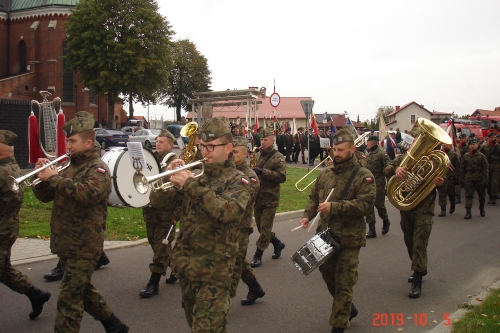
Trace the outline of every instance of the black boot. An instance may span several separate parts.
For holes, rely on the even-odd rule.
[[[113,314],[112,314],[110,318],[106,320],[101,320],[102,325],[105,329],[106,333],[125,333],[129,332],[129,327],[123,323]]]
[[[449,213],[452,214],[455,210],[455,201],[451,201],[450,204],[450,208]]]
[[[446,205],[442,206],[441,207],[441,213],[437,216],[442,217],[446,216]]]
[[[34,286],[32,286],[25,295],[29,298],[32,306],[32,310],[29,314],[29,318],[32,320],[38,317],[41,313],[43,309],[44,303],[48,302],[51,296],[51,293],[45,290],[41,290]]]
[[[471,219],[472,215],[471,217],[471,208],[466,208],[466,216],[465,214],[464,219]]]
[[[262,265],[262,257],[263,251],[258,248],[257,248],[255,253],[253,259],[250,264],[252,268],[254,268],[258,267]]]
[[[282,250],[285,248],[285,243],[281,242],[276,236],[275,238],[271,240],[271,244],[272,243],[274,247],[274,251],[272,257],[272,259],[276,259],[280,258]]]
[[[382,233],[384,235],[388,233],[389,231],[390,226],[390,222],[387,218],[386,220],[383,220],[383,224]]]
[[[493,197],[492,196],[488,202],[488,204],[495,205],[496,205],[496,196]]]
[[[97,263],[94,269],[94,270],[98,270],[99,269],[103,266],[104,266],[110,263],[110,261],[108,257],[107,256],[104,251],[103,251],[100,258]]]
[[[461,203],[461,195],[460,194],[456,194],[456,198],[455,203],[457,204]]]
[[[377,237],[375,227],[375,222],[373,222],[368,224],[369,228],[369,230],[367,234],[366,233],[366,238],[373,238]]]
[[[480,216],[483,217],[485,216],[484,203],[479,205]]]
[[[255,281],[249,284],[248,283],[249,291],[245,299],[244,298],[241,302],[242,305],[251,305],[255,303],[255,302],[258,298],[262,298],[265,294],[265,292],[257,281]]]
[[[53,269],[48,273],[43,276],[44,279],[48,281],[57,281],[62,279],[63,273],[61,269],[60,262],[58,262],[56,267]]]
[[[414,272],[414,276],[409,295],[410,298],[416,298],[420,297],[421,293],[422,277],[422,273],[418,272]]]
[[[340,328],[332,327],[331,333],[344,333],[345,329],[344,328]]]
[[[152,273],[149,281],[146,287],[140,292],[139,296],[142,298],[149,298],[153,296],[158,294],[159,290],[159,283],[161,276],[161,274],[157,273]]]
[[[171,284],[175,283],[178,279],[179,278],[175,277],[172,273],[170,275],[165,281],[166,284]]]
[[[350,321],[358,315],[358,311],[354,304],[352,302],[351,307],[351,311],[350,315],[349,320]]]
[[[412,273],[412,275],[408,278],[408,282],[413,283],[414,279],[414,274],[416,273]],[[427,270],[423,270],[425,271],[421,272],[422,277],[427,275]]]

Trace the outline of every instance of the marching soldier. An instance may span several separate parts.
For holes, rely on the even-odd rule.
[[[250,234],[253,233],[252,220],[253,211],[256,198],[260,185],[259,179],[255,173],[247,164],[245,160],[248,154],[244,147],[246,147],[247,139],[234,137],[234,141],[233,154],[235,163],[237,169],[245,174],[250,181],[249,185],[250,189],[250,198],[243,217],[240,223],[240,231],[238,240],[239,246],[238,254],[236,258],[231,287],[231,298],[235,297],[240,278],[248,286],[249,290],[247,297],[241,301],[242,305],[253,305],[257,299],[262,297],[266,294],[258,282],[252,269],[246,259],[246,257]]]
[[[238,238],[240,223],[249,200],[249,180],[244,174],[236,169],[232,155],[233,142],[227,117],[215,117],[208,120],[201,128],[199,147],[207,160],[204,166],[204,174],[195,179],[193,173],[187,170],[179,171],[170,176],[170,181],[181,189],[159,192],[150,194],[151,204],[155,207],[169,209],[180,207],[182,219],[180,225],[180,233],[171,254],[170,263],[175,275],[179,277],[183,306],[186,318],[192,332],[226,332],[230,307],[230,292],[235,261],[238,251]],[[166,168],[171,171],[177,163],[184,164],[182,160],[176,159]]]
[[[329,322],[332,327],[331,333],[343,333],[350,325],[350,321],[357,316],[358,311],[352,302],[353,298],[353,288],[357,281],[360,248],[366,246],[366,225],[363,218],[373,207],[376,195],[376,186],[371,172],[365,168],[359,167],[357,159],[354,155],[355,150],[353,133],[346,129],[341,129],[334,136],[334,165],[323,170],[319,175],[311,190],[309,201],[300,224],[303,228],[307,228],[310,220],[315,217],[317,213],[321,213],[321,218],[316,232],[328,230],[340,245],[341,249],[339,256],[332,256],[321,265],[319,269],[333,299],[333,304]],[[335,188],[330,202],[324,202],[329,193]]]
[[[382,235],[389,233],[390,223],[385,205],[385,195],[386,179],[384,175],[384,169],[390,161],[386,152],[379,147],[379,136],[372,135],[368,137],[367,146],[368,153],[364,161],[364,167],[371,171],[371,172],[375,178],[376,186],[376,198],[374,206],[366,217],[366,222],[369,228],[366,238],[377,238],[375,226],[376,221],[375,214],[375,209],[376,207],[379,217],[383,220]]]
[[[460,156],[460,165],[464,155],[469,152],[468,141],[467,136],[465,133],[461,133],[459,137],[458,145],[457,145],[459,150]],[[466,186],[465,185],[460,183],[461,182],[461,178],[459,173],[456,173],[457,176],[458,186],[456,186],[456,204],[461,203],[461,188]]]
[[[100,158],[100,149],[95,146],[94,116],[90,113],[82,111],[76,113],[76,117],[65,124],[62,128],[66,135],[71,165],[59,174],[58,169],[46,168],[37,173],[42,182],[32,189],[36,197],[43,202],[53,201],[51,224],[51,251],[59,256],[63,275],[58,296],[55,329],[56,333],[79,332],[81,319],[84,311],[100,321],[108,333],[126,333],[130,329],[118,319],[104,299],[91,283],[91,279],[95,265],[101,255],[104,238],[104,230],[107,214],[107,203],[111,188],[111,179],[107,165]],[[39,159],[35,168],[41,168],[47,160]]]
[[[477,191],[479,199],[479,206],[480,214],[483,218],[485,215],[484,207],[485,201],[485,190],[488,186],[488,163],[486,158],[478,149],[478,140],[474,138],[469,141],[469,149],[471,150],[462,157],[461,166],[461,180],[462,186],[465,186],[465,192],[466,200],[465,204],[466,212],[464,219],[472,219],[471,211],[474,192]]]
[[[489,172],[489,176],[487,180],[488,184],[488,190],[489,200],[487,204],[496,205],[496,200],[498,196],[499,192],[500,172],[500,146],[496,142],[496,136],[494,132],[490,132],[487,141],[483,144],[479,150],[484,156],[485,154],[488,164]]]
[[[285,163],[283,155],[274,149],[274,144],[275,138],[272,130],[268,128],[262,131],[261,148],[261,153],[253,171],[259,176],[260,186],[255,205],[254,214],[256,223],[260,236],[257,242],[257,248],[251,263],[251,267],[259,267],[262,263],[262,255],[271,242],[274,247],[274,252],[271,259],[276,259],[280,258],[282,250],[285,248],[285,244],[278,239],[272,230],[276,209],[279,205],[280,193],[280,184],[286,181],[286,174]]]
[[[459,184],[460,172],[460,160],[457,153],[451,149],[451,144],[442,144],[442,151],[448,155],[450,162],[449,170],[446,175],[446,187],[439,191],[439,204],[441,208],[441,213],[437,216],[442,217],[446,216],[446,209],[447,197],[449,198],[450,204],[450,208],[449,213],[451,214],[455,211],[456,195],[456,185]]]
[[[16,134],[7,130],[0,130],[0,282],[2,283],[17,293],[26,295],[30,301],[32,306],[32,310],[29,314],[29,318],[33,320],[41,314],[44,304],[50,299],[51,295],[48,291],[39,289],[33,285],[29,278],[25,275],[11,266],[10,258],[11,254],[11,248],[17,239],[19,232],[19,213],[24,195],[24,186],[20,187],[18,192],[11,191],[7,183],[7,177],[10,176],[17,178],[21,176],[21,171],[14,157],[14,144],[17,138]],[[6,307],[7,303],[1,306]]]
[[[171,244],[174,239],[175,232],[171,232],[168,239],[170,244],[166,245],[162,243],[175,222],[173,214],[173,211],[168,211],[156,209],[150,204],[143,208],[143,218],[146,223],[147,237],[153,251],[153,262],[148,265],[151,272],[151,276],[145,288],[138,294],[142,298],[149,298],[159,293],[159,283],[161,276],[166,274],[168,263],[169,255],[171,251]],[[162,162],[162,168],[161,172],[165,171],[167,165],[172,161],[177,158],[177,155],[171,152],[176,138],[167,129],[161,129],[160,133],[156,138],[156,151],[154,154],[158,161]],[[173,283],[178,279],[172,275],[165,280],[167,284]]]

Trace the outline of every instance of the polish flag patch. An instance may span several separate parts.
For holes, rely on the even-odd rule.
[[[281,163],[285,163],[285,160],[283,159],[280,160]]]
[[[102,168],[97,168],[97,171],[100,173],[105,174],[106,172],[106,170]]]
[[[366,180],[365,181],[368,183],[373,183],[373,178],[369,177],[368,177],[364,179]]]
[[[257,182],[257,179],[254,177],[250,177],[250,182],[255,183]]]
[[[249,183],[249,181],[247,179],[243,178],[241,178],[241,182],[245,184],[246,185],[250,184]]]

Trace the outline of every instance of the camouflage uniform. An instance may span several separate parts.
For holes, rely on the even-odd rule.
[[[487,183],[489,174],[488,170],[489,166],[485,156],[480,151],[476,150],[473,154],[469,152],[462,156],[461,167],[461,181],[465,186],[465,194],[466,198],[465,207],[470,209],[472,206],[474,192],[477,191],[479,199],[480,206],[484,206],[485,200],[485,184]]]
[[[446,175],[446,187],[439,191],[439,205],[442,207],[447,205],[447,195],[449,199],[454,208],[456,195],[456,185],[459,185],[460,171],[461,163],[457,153],[454,150],[450,149],[446,153],[451,163],[450,168]]]
[[[237,170],[232,157],[224,162],[204,164],[205,173],[200,177],[187,179],[182,189],[163,192],[155,192],[150,195],[151,203],[155,208],[164,206],[166,210],[181,207],[180,235],[171,253],[170,265],[180,280],[183,307],[191,332],[226,332],[230,307],[230,290],[234,269],[235,260],[238,254],[238,246],[239,224],[249,200],[249,181],[244,174]],[[200,133],[203,141],[216,139],[224,134],[229,134],[229,121],[224,117],[215,117],[205,123]]]
[[[359,164],[357,159],[354,155],[350,160],[344,163],[325,168],[319,175],[311,190],[308,203],[305,209],[303,217],[311,220],[316,216],[319,203],[323,202],[334,187],[335,189],[330,199],[332,201],[330,215],[321,214],[320,222],[316,230],[318,232],[330,229],[330,233],[341,244],[341,251],[339,256],[329,258],[319,269],[331,295],[334,299],[329,324],[342,329],[350,326],[349,320],[353,297],[353,288],[358,279],[358,268],[360,248],[366,246],[366,226],[363,216],[367,215],[374,205],[376,194],[376,186],[372,173],[364,168],[360,168],[349,189],[346,200],[338,201],[339,193],[344,189],[353,169]],[[346,131],[340,130],[335,136],[343,135]],[[354,135],[348,133],[353,141]]]
[[[486,156],[488,164],[489,172],[489,176],[487,180],[488,186],[488,195],[490,199],[489,203],[496,204],[496,199],[499,193],[500,171],[500,145],[496,144],[495,139],[491,144],[489,140],[483,144],[479,150],[482,154]]]
[[[388,221],[388,215],[387,210],[385,206],[385,195],[386,179],[383,172],[384,169],[390,161],[386,152],[377,145],[372,147],[364,160],[364,166],[369,170],[370,170],[375,178],[376,186],[377,190],[376,194],[376,198],[374,207],[366,217],[366,224],[376,223],[375,212],[375,208],[377,208],[378,216],[384,221]]]
[[[63,275],[58,297],[55,327],[55,332],[79,332],[83,311],[87,312],[97,320],[106,321],[114,316],[112,310],[103,298],[91,283],[91,277],[96,263],[101,255],[104,238],[104,228],[108,212],[107,207],[108,198],[111,191],[111,179],[108,167],[100,158],[100,149],[95,146],[89,150],[72,153],[70,157],[71,165],[66,169],[42,182],[33,188],[34,195],[42,202],[53,202],[51,221],[51,234],[50,243],[51,251],[59,256]],[[77,113],[75,118],[64,125],[63,129],[68,137],[86,130],[91,130],[94,123],[92,114],[82,111]]]
[[[283,155],[277,151],[268,159],[269,155],[273,153],[274,149],[272,146],[267,149],[262,151],[257,162],[256,167],[262,169],[262,174],[258,176],[260,183],[260,187],[255,204],[254,214],[256,223],[260,236],[256,244],[258,249],[265,251],[269,245],[276,237],[275,233],[272,230],[276,209],[279,205],[280,195],[280,184],[286,181],[286,176],[285,161]]]

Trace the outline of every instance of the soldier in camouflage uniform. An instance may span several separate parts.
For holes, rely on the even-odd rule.
[[[259,267],[262,263],[262,255],[271,242],[274,247],[274,252],[271,259],[278,259],[281,255],[281,251],[285,248],[285,244],[278,239],[272,230],[276,209],[279,205],[280,193],[280,184],[286,181],[286,176],[285,161],[283,155],[274,149],[274,134],[272,129],[268,128],[262,131],[261,146],[260,155],[253,170],[258,175],[260,182],[260,187],[255,204],[254,215],[256,223],[260,236],[256,243],[257,248],[251,263],[251,267]]]
[[[36,175],[43,181],[33,189],[36,197],[43,202],[53,201],[50,245],[52,253],[57,254],[60,260],[63,276],[59,291],[55,325],[55,333],[79,332],[83,311],[88,313],[103,324],[106,332],[125,333],[129,330],[113,313],[111,308],[91,283],[91,278],[96,264],[101,255],[104,238],[104,227],[107,216],[107,203],[111,188],[111,177],[107,166],[100,158],[100,149],[95,146],[94,118],[91,113],[81,111],[76,113],[76,117],[65,124],[62,128],[67,138],[67,147],[70,153],[71,165],[59,173],[57,168],[45,168]],[[39,158],[35,168],[40,168],[48,160]]]
[[[233,152],[236,168],[245,174],[250,181],[250,198],[244,214],[243,218],[240,222],[239,247],[238,255],[236,260],[231,288],[231,298],[235,297],[238,284],[240,279],[248,286],[249,290],[247,297],[241,301],[241,305],[253,305],[257,299],[262,297],[266,294],[256,279],[255,274],[247,261],[246,257],[250,234],[253,233],[252,220],[253,211],[256,198],[260,185],[259,179],[255,173],[247,164],[245,160],[248,154],[246,148],[248,140],[241,137],[234,137],[234,145]]]
[[[474,192],[477,191],[479,199],[479,208],[481,217],[485,216],[484,206],[485,202],[485,190],[488,186],[489,165],[486,158],[478,149],[478,139],[472,139],[469,143],[470,151],[462,156],[461,167],[461,182],[465,189],[466,203],[465,201],[466,214],[463,219],[472,219],[471,211]]]
[[[384,175],[384,169],[390,161],[386,152],[379,147],[379,136],[372,135],[368,137],[367,146],[368,153],[364,161],[364,167],[371,171],[375,178],[377,190],[376,198],[374,207],[366,217],[366,222],[370,228],[365,238],[377,238],[375,226],[376,221],[375,214],[375,209],[376,207],[379,217],[383,220],[382,234],[384,235],[388,233],[390,227],[390,223],[385,205],[385,195],[386,179]]]
[[[235,261],[238,254],[238,240],[240,224],[250,197],[249,180],[243,173],[237,170],[231,153],[233,147],[228,118],[224,117],[215,117],[208,120],[200,130],[200,139],[199,147],[207,160],[204,166],[204,175],[195,179],[192,173],[186,170],[177,172],[170,176],[170,181],[182,189],[162,192],[154,192],[150,194],[151,204],[155,207],[163,207],[170,209],[181,206],[180,234],[171,253],[170,264],[174,272],[179,278],[182,297],[182,303],[191,332],[227,332],[228,318],[230,307],[230,291],[234,270]],[[183,163],[181,159],[176,159],[168,166],[168,170],[174,169],[177,163]]]
[[[43,309],[44,303],[50,299],[51,294],[47,291],[41,290],[34,286],[28,277],[11,266],[10,258],[11,254],[11,248],[17,239],[19,231],[19,213],[24,195],[24,187],[20,186],[19,191],[15,192],[11,190],[7,183],[7,177],[11,176],[18,179],[21,175],[21,171],[14,157],[14,144],[17,138],[16,134],[7,130],[0,130],[0,282],[2,283],[17,293],[26,295],[32,304],[32,310],[29,314],[29,319],[34,319],[40,315]],[[6,302],[1,306],[7,307]]]
[[[326,168],[319,174],[309,196],[309,200],[302,219],[300,223],[303,228],[307,228],[310,220],[321,212],[321,218],[316,231],[320,232],[328,229],[335,240],[339,242],[341,250],[339,255],[330,257],[319,269],[330,293],[334,298],[329,322],[333,327],[331,333],[341,333],[350,326],[350,320],[357,315],[358,311],[352,302],[353,298],[353,288],[357,281],[360,248],[366,246],[366,226],[363,216],[367,215],[373,208],[376,196],[376,187],[374,177],[369,170],[361,167],[357,172],[352,183],[348,188],[348,193],[345,199],[339,201],[339,195],[344,190],[353,170],[359,165],[355,155],[354,136],[352,132],[342,128],[334,136],[334,166]],[[334,187],[335,189],[328,203],[324,201]]]
[[[153,262],[148,265],[151,272],[151,276],[145,288],[138,294],[142,298],[149,298],[159,293],[159,283],[161,276],[166,274],[168,263],[169,255],[171,251],[171,243],[174,239],[175,231],[169,234],[169,245],[164,245],[163,242],[175,222],[173,211],[157,210],[150,204],[143,208],[143,216],[146,226],[148,242],[153,250]],[[156,138],[156,151],[154,154],[155,158],[161,163],[161,172],[165,171],[167,165],[172,161],[178,157],[175,153],[171,153],[175,140],[175,136],[165,129],[161,129],[160,133]],[[175,282],[177,278],[172,276],[167,279],[167,284]]]
[[[401,228],[403,232],[405,244],[410,258],[412,262],[411,267],[413,273],[408,280],[412,285],[409,294],[409,298],[418,298],[421,294],[422,279],[427,273],[427,247],[432,228],[436,194],[435,188],[414,208],[408,211],[400,211],[401,219]],[[390,162],[384,170],[384,174],[388,179],[395,176],[401,179],[405,178],[407,174],[406,166],[402,167],[399,166],[405,155],[400,155]],[[445,179],[441,177],[435,177],[432,181],[439,191],[446,187]],[[416,139],[418,135],[418,129],[414,127],[416,135],[413,137]]]
[[[439,204],[441,208],[441,213],[437,216],[442,217],[446,216],[446,212],[447,196],[448,196],[450,203],[450,208],[449,213],[451,214],[455,211],[456,191],[456,187],[459,183],[460,173],[460,160],[457,153],[451,149],[451,144],[442,144],[442,151],[446,153],[450,161],[449,170],[446,175],[446,187],[439,192]]]
[[[464,155],[469,151],[468,143],[466,134],[462,133],[461,135],[460,133],[459,140],[457,146],[459,151],[460,165]],[[456,181],[457,179],[458,184],[455,188],[456,194],[456,198],[455,202],[456,204],[461,203],[461,188],[466,186],[465,185],[460,183],[460,175],[461,174],[457,173]]]
[[[490,132],[487,141],[483,144],[479,150],[484,156],[485,154],[488,164],[489,172],[489,176],[487,180],[488,184],[488,190],[489,200],[487,204],[496,205],[496,200],[498,196],[499,192],[500,172],[500,146],[496,142],[496,136],[494,132]]]

